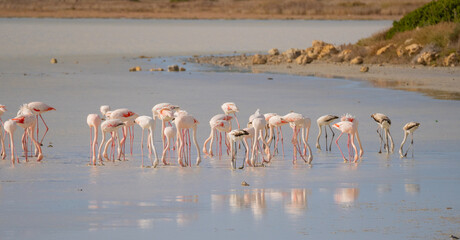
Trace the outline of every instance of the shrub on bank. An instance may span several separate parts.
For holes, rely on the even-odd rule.
[[[404,16],[401,20],[393,22],[393,27],[386,32],[385,37],[387,39],[391,39],[396,33],[410,30],[414,29],[418,27],[423,27],[437,24],[441,22],[460,22],[460,0],[440,0],[436,1],[433,1],[411,12]]]

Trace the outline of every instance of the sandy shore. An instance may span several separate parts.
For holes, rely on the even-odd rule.
[[[306,65],[299,65],[295,63],[287,63],[254,65],[250,61],[251,57],[247,57],[245,61],[240,62],[230,61],[224,57],[205,57],[201,58],[195,58],[194,61],[228,67],[232,67],[248,69],[255,73],[272,73],[287,74],[305,76],[312,76],[332,78],[341,78],[357,80],[365,80],[371,82],[374,86],[411,91],[421,92],[432,97],[439,99],[450,99],[460,100],[460,67],[429,67],[418,65],[376,65],[370,64],[356,65],[345,63],[332,63],[316,61]],[[361,72],[360,69],[364,66],[370,67],[368,72]]]

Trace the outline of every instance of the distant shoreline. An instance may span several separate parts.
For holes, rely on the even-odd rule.
[[[289,16],[287,15],[259,14],[234,14],[212,13],[201,12],[197,13],[190,13],[186,12],[172,13],[140,12],[132,12],[128,11],[124,12],[85,11],[68,10],[52,11],[22,11],[0,10],[0,18],[60,18],[64,19],[85,18],[116,19],[172,19],[195,20],[396,20],[400,19],[403,15],[393,15],[389,16],[375,15],[296,15]]]
[[[368,64],[357,65],[346,63],[333,63],[322,61],[315,61],[309,64],[304,65],[300,65],[294,62],[290,63],[268,64],[252,64],[248,53],[247,61],[236,61],[231,57],[220,57],[208,56],[191,58],[189,61],[201,64],[209,64],[224,67],[249,70],[255,73],[267,73],[286,74],[304,76],[311,76],[329,78],[341,78],[353,80],[362,80],[370,82],[375,87],[388,88],[408,91],[419,92],[423,94],[437,99],[450,100],[460,100],[460,67],[433,67],[416,65]],[[360,69],[364,66],[369,67],[368,72],[361,72]]]

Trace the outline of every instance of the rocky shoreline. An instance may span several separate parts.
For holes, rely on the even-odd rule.
[[[414,60],[407,64],[371,63],[367,63],[359,52],[355,52],[350,48],[330,44],[320,41],[313,41],[312,46],[306,49],[291,49],[281,52],[277,49],[270,49],[267,54],[244,54],[229,56],[195,56],[188,59],[190,63],[205,64],[248,71],[256,73],[275,73],[308,76],[343,78],[349,79],[370,81],[374,86],[421,92],[435,98],[460,100],[460,70],[458,56],[454,53],[443,59],[445,67],[436,67],[437,65],[431,63],[431,57],[438,57],[431,46],[419,47],[415,48],[412,43],[408,42],[407,47],[402,50],[406,56],[411,56]],[[386,51],[399,50],[394,46],[386,46],[377,50],[382,54]]]

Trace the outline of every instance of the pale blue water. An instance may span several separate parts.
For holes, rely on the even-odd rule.
[[[0,161],[0,239],[119,239],[144,238],[233,239],[237,238],[298,239],[447,239],[450,234],[460,235],[459,172],[459,130],[454,127],[458,122],[460,107],[459,101],[435,100],[417,93],[375,88],[366,83],[351,80],[230,72],[208,72],[198,65],[186,64],[187,71],[179,73],[157,72],[127,72],[130,67],[140,65],[144,68],[165,67],[174,62],[182,63],[181,58],[134,59],[123,55],[137,56],[144,51],[121,48],[120,52],[113,51],[114,46],[127,46],[127,37],[111,42],[94,55],[88,55],[106,35],[101,32],[99,40],[78,54],[73,47],[62,47],[63,55],[49,54],[47,48],[27,46],[12,61],[0,61],[0,103],[7,105],[8,111],[2,118],[11,118],[19,104],[35,100],[44,101],[58,110],[44,115],[50,128],[45,146],[51,141],[53,147],[44,147],[45,158],[42,163],[30,162],[17,165],[13,168],[8,160]],[[89,135],[86,119],[87,113],[97,113],[100,105],[109,103],[113,108],[127,107],[142,115],[150,115],[152,106],[160,102],[171,102],[179,105],[200,120],[198,135],[200,146],[209,134],[208,120],[221,111],[220,106],[225,101],[235,101],[240,108],[239,119],[242,124],[258,107],[263,112],[287,113],[292,110],[310,117],[313,123],[320,115],[352,113],[360,120],[359,129],[365,151],[362,163],[356,165],[343,163],[335,143],[331,153],[317,152],[315,146],[317,127],[312,125],[309,142],[314,155],[312,168],[300,162],[293,166],[289,127],[284,128],[286,157],[277,156],[268,167],[231,171],[228,157],[205,159],[199,167],[183,168],[173,165],[156,169],[140,168],[140,129],[136,127],[135,154],[126,162],[109,163],[101,167],[88,167]],[[130,36],[131,27],[136,25],[139,31],[150,26],[187,26],[188,31],[204,28],[220,29],[224,32],[235,23],[247,23],[258,37],[271,28],[263,27],[267,22],[275,25],[274,29],[285,29],[292,34],[304,25],[323,25],[321,29],[346,24],[352,29],[357,26],[375,24],[372,29],[379,30],[383,22],[285,21],[171,21],[129,20],[60,20],[2,19],[0,27],[38,25],[46,30],[63,24],[69,33],[74,28],[75,47],[82,43],[78,37],[87,28],[107,29],[108,33]],[[392,120],[392,132],[397,149],[402,139],[402,126],[408,121],[420,121],[422,126],[415,132],[415,157],[401,160],[397,154],[378,154],[377,124],[369,117],[374,112],[385,112]],[[235,43],[234,48],[264,51],[268,46],[256,47],[250,40],[247,45]],[[331,42],[354,37],[344,27]],[[2,45],[2,59],[8,58],[16,44]],[[219,46],[219,36],[210,51],[232,52],[228,46]],[[200,42],[191,50],[206,54],[205,44]],[[19,28],[8,28],[12,36],[21,36]],[[58,58],[59,64],[49,65],[50,55]],[[17,45],[41,36],[31,35],[30,39],[18,39]],[[161,145],[157,131],[155,143],[158,149]],[[18,144],[22,131],[18,130],[15,137]],[[179,50],[187,53],[187,45],[179,46]],[[244,150],[238,152],[240,165]],[[341,139],[341,148],[346,148],[345,139]],[[249,187],[240,186],[242,181],[249,183]],[[197,155],[192,149],[192,160]],[[132,41],[148,41],[142,38]]]

